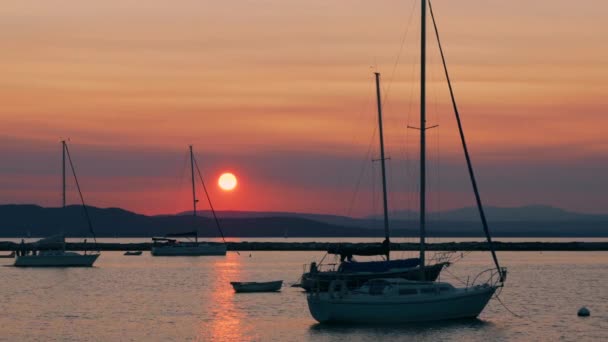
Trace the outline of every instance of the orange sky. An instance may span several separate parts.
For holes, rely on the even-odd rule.
[[[419,1],[192,1],[108,1],[100,2],[64,1],[14,1],[0,6],[0,161],[0,203],[34,203],[59,206],[59,137],[69,137],[87,200],[93,205],[118,206],[146,213],[164,213],[189,209],[187,190],[180,186],[180,173],[188,143],[194,145],[220,209],[298,211],[361,215],[375,211],[370,199],[377,195],[377,167],[365,162],[372,137],[375,121],[372,66],[382,73],[385,101],[387,150],[393,159],[394,209],[416,209],[409,199],[417,187],[414,173],[404,171],[416,169],[417,133],[403,127],[417,124]],[[603,1],[525,1],[437,0],[433,1],[474,162],[477,168],[484,197],[492,205],[550,204],[573,210],[603,212],[607,204],[608,139],[604,135],[608,122],[608,46],[607,3]],[[431,41],[429,48],[429,123],[441,125],[429,135],[430,164],[439,167],[430,180],[435,210],[471,205],[446,86],[442,77],[436,45]],[[238,191],[230,194],[217,191],[216,176],[229,168],[240,178]],[[364,179],[353,210],[350,203],[361,173]]]

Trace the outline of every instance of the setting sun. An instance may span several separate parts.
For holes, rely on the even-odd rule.
[[[235,175],[231,173],[227,172],[221,175],[218,180],[218,184],[221,189],[226,191],[230,191],[234,189],[236,187],[237,183],[237,179]]]

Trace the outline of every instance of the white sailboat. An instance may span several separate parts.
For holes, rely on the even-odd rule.
[[[419,280],[388,278],[372,279],[356,290],[350,290],[344,280],[336,279],[330,283],[328,292],[314,291],[306,295],[311,315],[319,322],[370,323],[401,323],[469,318],[477,317],[485,307],[497,289],[503,286],[506,279],[506,269],[500,267],[492,243],[476,183],[448,73],[433,14],[430,0],[422,0],[421,13],[421,90],[420,115],[420,269],[424,270],[425,265],[426,183],[425,177],[426,129],[425,107],[426,33],[427,1],[437,37],[440,51],[458,125],[469,172],[480,216],[496,268],[485,271],[478,275],[472,283],[459,288],[448,283],[428,281],[425,277],[425,272],[421,271]]]
[[[33,248],[26,248],[23,242],[19,248],[15,259],[14,266],[19,267],[92,267],[94,263],[100,255],[99,251],[79,253],[66,250],[65,236],[61,235],[57,235],[39,240],[32,245]],[[62,142],[62,175],[63,195],[62,200],[63,208],[66,208],[66,179],[65,174],[66,154],[70,165],[81,200],[90,232],[96,244],[96,240],[91,221],[87,209],[70,156],[68,147],[64,139]]]
[[[75,252],[65,250],[65,236],[59,235],[39,240],[34,243],[34,249],[28,253],[16,257],[14,266],[19,267],[91,267],[100,255],[100,253],[88,253],[82,254]],[[53,247],[54,244],[60,244],[59,248]]]
[[[221,229],[220,225],[204,183],[203,179],[193,154],[192,144],[189,148],[190,156],[191,176],[193,207],[193,219],[196,220],[197,216],[197,203],[195,181],[195,166],[216,224],[224,243],[198,242],[198,231],[168,234],[163,237],[152,237],[153,245],[151,248],[151,256],[197,256],[226,255],[227,249],[223,233]],[[194,241],[188,241],[178,240],[175,238],[194,238]]]

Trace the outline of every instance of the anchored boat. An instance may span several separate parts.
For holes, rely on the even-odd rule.
[[[311,315],[319,322],[370,323],[401,323],[468,318],[477,317],[483,310],[497,289],[503,286],[506,279],[506,269],[500,267],[492,242],[476,182],[448,72],[430,0],[421,0],[421,74],[420,128],[420,213],[420,271],[419,280],[414,280],[391,278],[380,278],[372,279],[358,289],[350,289],[345,280],[335,279],[330,282],[328,292],[313,289],[306,297]],[[425,133],[428,128],[426,124],[425,109],[426,32],[427,2],[433,23],[456,118],[458,125],[460,136],[477,205],[495,268],[480,273],[471,284],[464,287],[456,287],[448,283],[432,281],[426,278],[425,266],[426,204]]]
[[[233,286],[234,291],[238,293],[253,292],[275,292],[280,291],[283,282],[281,279],[276,281],[264,282],[233,282],[229,283]]]
[[[419,258],[395,260],[390,260],[390,236],[385,165],[385,159],[382,116],[382,108],[380,86],[380,74],[376,72],[375,76],[379,134],[380,158],[382,179],[383,201],[383,216],[385,239],[380,245],[364,248],[337,245],[331,247],[327,250],[328,254],[340,255],[341,262],[337,269],[321,270],[314,261],[310,266],[309,272],[305,272],[301,277],[300,286],[308,292],[313,290],[320,291],[327,291],[332,280],[337,279],[344,280],[348,288],[356,288],[372,278],[401,278],[413,280],[420,280],[420,274],[424,272],[424,279],[433,281],[437,279],[444,268],[451,264],[446,260],[437,259],[432,263],[423,264]],[[378,256],[382,256],[386,259],[382,261],[375,261],[359,262],[353,261],[353,256]]]
[[[91,267],[100,255],[99,251],[91,252],[86,251],[82,254],[66,250],[65,235],[57,235],[51,237],[42,239],[34,243],[31,247],[24,244],[23,239],[20,245],[15,259],[14,266],[19,267]],[[62,200],[63,208],[66,208],[66,155],[79,193],[89,230],[94,240],[94,246],[96,247],[96,238],[80,186],[75,171],[66,141],[62,140],[62,175],[63,195]]]
[[[163,237],[152,237],[153,245],[151,248],[151,255],[156,256],[199,256],[226,255],[227,249],[224,236],[222,230],[203,180],[203,178],[193,153],[193,148],[191,144],[189,147],[192,191],[193,211],[193,219],[196,223],[197,213],[197,204],[195,180],[195,168],[197,172],[218,230],[224,243],[198,242],[198,231],[168,234]],[[186,238],[194,238],[194,241],[190,240],[185,241],[174,239],[179,237]]]

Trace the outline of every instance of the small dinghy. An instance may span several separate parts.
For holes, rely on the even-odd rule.
[[[280,291],[283,281],[279,280],[278,281],[262,282],[230,282],[236,293],[249,292],[273,292]]]
[[[126,256],[137,256],[142,255],[142,251],[127,251],[123,254]]]

